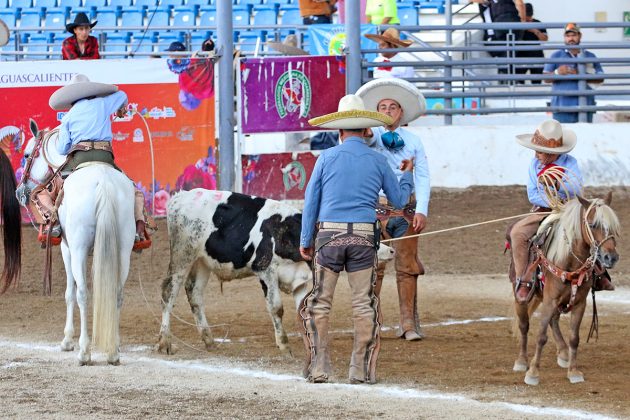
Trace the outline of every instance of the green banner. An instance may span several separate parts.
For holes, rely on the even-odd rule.
[[[624,11],[623,14],[623,21],[626,22],[630,22],[630,11]],[[626,27],[625,29],[624,27],[624,37],[626,38],[630,38],[630,27]]]

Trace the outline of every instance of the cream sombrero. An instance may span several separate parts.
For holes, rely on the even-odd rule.
[[[308,120],[310,125],[324,128],[335,129],[360,129],[386,125],[390,125],[394,122],[390,117],[375,111],[367,111],[362,99],[356,95],[351,94],[343,97],[339,102],[338,111]]]
[[[409,40],[401,40],[399,31],[395,28],[391,27],[387,29],[380,35],[374,34],[369,34],[363,35],[367,38],[375,42],[384,41],[397,46],[403,48],[409,47],[413,42]]]
[[[372,110],[377,110],[378,105],[382,100],[387,99],[396,100],[403,110],[403,114],[400,124],[404,125],[414,120],[423,114],[426,109],[426,102],[424,97],[414,85],[402,79],[392,78],[382,78],[373,80],[360,87],[356,94],[363,99],[367,109]]]
[[[0,20],[0,47],[5,45],[9,42],[10,33],[8,28],[4,21]]]
[[[286,37],[282,43],[278,42],[268,42],[269,47],[281,53],[289,56],[304,55],[309,55],[309,52],[303,49],[297,47],[297,37],[295,34],[291,34]]]
[[[535,133],[518,135],[516,137],[519,144],[527,148],[544,153],[557,154],[562,154],[570,152],[576,146],[577,138],[574,131],[563,128],[558,121],[551,119],[540,124]]]
[[[109,95],[117,91],[118,87],[114,85],[92,82],[84,74],[75,74],[69,84],[55,91],[51,96],[49,100],[50,107],[55,110],[65,110],[71,108],[74,103],[81,99],[91,97],[100,97]]]

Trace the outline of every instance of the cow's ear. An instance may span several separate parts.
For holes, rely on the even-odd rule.
[[[609,191],[604,200],[604,203],[608,206],[610,206],[612,200],[612,196],[613,194],[612,190],[610,191]]]
[[[39,131],[36,121],[31,118],[29,121],[30,130],[33,136],[36,138],[39,132]]]

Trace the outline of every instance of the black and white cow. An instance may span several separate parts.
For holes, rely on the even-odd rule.
[[[213,338],[205,316],[203,297],[204,288],[209,278],[215,277],[221,282],[253,275],[259,276],[275,332],[276,345],[283,351],[288,351],[288,340],[282,324],[283,308],[280,292],[292,293],[297,307],[311,287],[311,270],[300,255],[299,250],[302,217],[300,211],[278,201],[229,192],[195,189],[176,194],[169,202],[167,221],[170,244],[170,262],[167,276],[162,285],[162,320],[158,348],[160,352],[172,353],[170,326],[170,315],[180,288],[184,284],[190,306],[203,341],[208,349],[213,345]],[[382,246],[379,252],[381,260],[393,259],[393,249]]]

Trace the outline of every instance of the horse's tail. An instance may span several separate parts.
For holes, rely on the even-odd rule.
[[[114,205],[116,193],[113,183],[105,175],[97,183],[95,192],[96,200],[96,226],[93,257],[93,337],[95,346],[108,354],[116,353],[119,343],[119,320],[118,301],[122,286],[121,275],[121,265],[119,249],[118,224]]]
[[[21,263],[21,219],[20,206],[15,195],[16,187],[16,181],[12,166],[8,158],[2,149],[0,149],[0,202],[1,210],[0,220],[3,225],[4,264],[2,272],[2,284],[0,287],[0,294],[4,293],[10,286],[13,283],[18,281],[20,275]]]

